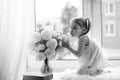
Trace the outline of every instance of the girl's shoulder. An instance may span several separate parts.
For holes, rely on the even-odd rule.
[[[89,38],[86,34],[85,36],[81,36],[79,39],[80,44],[81,42],[87,44],[89,44]]]
[[[81,37],[80,36],[79,41],[82,42],[86,43],[86,45],[98,45],[98,43],[94,37],[90,35],[85,35]]]
[[[89,36],[87,35],[83,35],[85,36],[82,36],[78,39],[81,40],[86,40],[84,41],[89,40]]]

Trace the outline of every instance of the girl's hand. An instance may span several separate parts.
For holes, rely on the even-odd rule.
[[[69,42],[67,41],[68,42],[62,41],[62,46],[68,48],[69,48]]]

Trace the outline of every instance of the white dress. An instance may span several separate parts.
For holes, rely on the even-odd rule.
[[[90,36],[88,36],[89,40],[89,47],[88,45],[85,49],[87,50],[84,51],[82,56],[80,57],[78,57],[79,69],[80,72],[83,72],[83,75],[80,75],[76,73],[76,69],[71,69],[67,68],[65,71],[57,73],[58,74],[54,74],[53,79],[54,80],[120,80],[120,66],[116,67],[108,67],[109,65],[107,61],[107,60],[104,55],[106,53],[102,52],[102,50],[98,43]],[[92,76],[86,75],[87,71],[89,71],[88,66],[91,66],[91,71],[94,72],[98,69],[99,70],[106,68],[107,71],[110,71],[110,73],[106,72],[104,72],[101,74],[96,76]]]
[[[79,70],[78,71],[79,74],[86,74],[90,72],[93,74],[98,70],[102,70],[110,65],[108,64],[107,60],[103,54],[104,54],[101,48],[97,42],[93,37],[89,36],[87,36],[89,40],[89,45],[85,47],[85,49],[80,57],[78,57],[78,62],[80,66]]]

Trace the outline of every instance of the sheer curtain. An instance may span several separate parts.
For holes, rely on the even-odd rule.
[[[24,70],[25,65],[26,55],[29,51],[28,51],[27,47],[30,37],[32,31],[34,31],[34,0],[0,0],[0,80],[21,80],[22,74]]]

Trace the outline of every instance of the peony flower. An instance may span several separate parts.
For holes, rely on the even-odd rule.
[[[57,47],[57,43],[56,39],[50,39],[46,44],[47,47],[51,49],[55,49]]]
[[[36,60],[41,60],[45,59],[45,54],[42,52],[38,53],[36,55]]]
[[[32,42],[37,42],[41,40],[41,36],[39,32],[35,32],[32,34],[31,41]]]
[[[60,36],[60,34],[54,31],[52,33],[52,37],[54,37],[55,38]]]
[[[55,54],[55,50],[48,48],[45,50],[45,54],[49,57],[47,58],[52,58]]]
[[[66,41],[64,42],[68,41],[68,39],[66,35],[62,35],[61,37],[63,41]]]
[[[62,47],[60,47],[56,49],[56,52],[61,53],[62,53],[66,50]]]
[[[32,51],[35,51],[37,54],[39,51],[39,47],[40,43],[34,43],[33,48],[32,46]]]
[[[43,30],[41,33],[41,39],[44,40],[48,40],[52,38],[52,34],[47,30]]]
[[[44,50],[45,49],[45,45],[44,44],[40,44],[39,47],[40,50]]]
[[[41,40],[40,33],[38,32],[34,32],[31,36],[29,42],[28,48],[31,50],[32,49],[36,46],[35,43]]]

